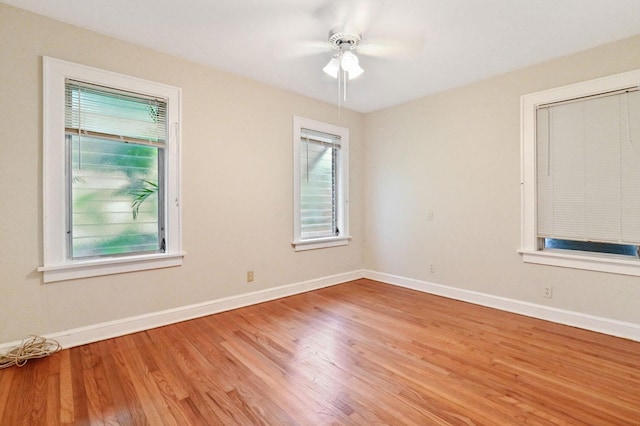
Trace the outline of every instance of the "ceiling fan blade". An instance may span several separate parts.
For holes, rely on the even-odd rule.
[[[314,55],[319,54],[325,54],[334,51],[328,41],[308,40],[304,41],[298,41],[292,44],[291,48],[286,50],[285,53],[287,56],[300,57],[305,57]]]
[[[358,34],[366,32],[380,7],[380,0],[335,0],[324,5],[317,10],[315,15],[329,26],[327,28],[336,29],[343,32]]]
[[[425,42],[424,37],[416,36],[417,37],[396,38],[365,38],[360,44],[357,50],[359,54],[374,57],[390,58],[409,59],[418,56],[424,48]]]

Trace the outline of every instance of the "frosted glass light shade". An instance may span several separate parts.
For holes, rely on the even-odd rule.
[[[348,71],[349,80],[357,77],[363,73],[364,71],[363,67],[362,69],[357,63],[356,65],[350,68],[352,69]]]
[[[340,63],[340,59],[338,56],[334,56],[329,62],[323,69],[324,72],[334,78],[337,78],[340,67],[341,61]]]
[[[364,71],[359,65],[359,61],[356,55],[349,51],[345,51],[342,56],[341,63],[342,69],[349,73],[349,79],[355,78],[363,73]]]

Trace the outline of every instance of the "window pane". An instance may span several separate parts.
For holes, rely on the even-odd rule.
[[[336,159],[338,148],[310,141],[303,141],[301,143],[300,155],[301,175],[301,239],[337,236],[336,221],[336,190],[335,179]]]
[[[544,248],[572,250],[589,252],[615,254],[637,257],[638,255],[638,246],[632,245],[595,242],[576,241],[559,239],[545,238],[544,241]]]
[[[72,171],[70,184],[71,190],[71,252],[73,258],[143,252],[157,252],[161,245],[161,236],[159,230],[159,215],[161,203],[158,192],[158,168],[161,161],[162,150],[152,146],[130,144],[92,137],[82,137],[68,135],[67,139],[71,144]]]

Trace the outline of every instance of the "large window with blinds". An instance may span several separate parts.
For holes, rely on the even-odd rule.
[[[178,265],[182,259],[180,235],[179,188],[179,125],[180,89],[49,58],[44,58],[45,102],[44,167],[44,193],[45,265],[39,269],[44,272],[45,282]]]
[[[302,250],[348,244],[348,224],[348,129],[299,117],[294,117],[294,239],[293,244],[296,250]]]
[[[620,91],[538,106],[536,119],[537,179],[537,233],[543,248],[562,248],[572,250],[638,255],[634,250],[628,250],[627,246],[637,246],[640,242],[640,93],[635,88]]]
[[[69,169],[67,186],[69,190],[68,205],[69,239],[70,255],[73,259],[141,253],[160,253],[165,251],[164,220],[164,210],[165,188],[160,179],[163,173],[167,129],[165,100],[98,86],[68,79],[65,83],[65,135]]]
[[[525,96],[522,100],[523,124],[523,254],[525,261],[636,275],[640,275],[638,248],[640,244],[640,126],[640,73],[632,72]]]

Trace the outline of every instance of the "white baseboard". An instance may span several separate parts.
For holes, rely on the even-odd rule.
[[[640,342],[640,324],[630,323],[546,306],[472,291],[378,272],[366,270],[363,277],[366,278],[415,290],[488,307],[562,324],[624,338]]]
[[[88,326],[49,334],[44,337],[57,340],[63,348],[69,348],[183,321],[226,311],[343,283],[362,278],[366,278],[423,292],[536,318],[633,340],[640,341],[640,324],[629,323],[550,307],[462,289],[369,270],[360,270],[350,272],[219,299]],[[11,348],[20,345],[21,341],[0,343],[0,353],[4,353]]]
[[[214,300],[112,321],[92,325],[49,334],[43,337],[57,340],[64,349],[145,330],[222,312],[293,295],[342,283],[364,277],[364,271],[359,270],[311,280]],[[0,343],[0,353],[4,353],[11,348],[20,345],[21,341]]]

